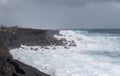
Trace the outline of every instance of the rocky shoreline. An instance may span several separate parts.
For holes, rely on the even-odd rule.
[[[53,46],[51,45],[58,46],[64,46],[64,48],[69,49],[70,46],[76,46],[75,42],[73,41],[68,41],[64,38],[58,39],[53,36],[56,35],[60,35],[59,32],[59,30],[43,30],[27,28],[10,27],[6,27],[2,26],[0,28],[0,76],[50,76],[48,75],[43,73],[34,68],[23,63],[19,61],[12,59],[14,58],[10,55],[9,50],[21,47],[21,45],[32,46],[40,46],[46,49],[50,49],[46,47],[49,46]]]
[[[60,40],[55,39],[53,36],[55,34],[59,34],[59,31],[57,30],[41,30],[24,28],[8,27],[3,27],[1,28],[0,26],[0,76],[50,76],[48,75],[43,73],[34,68],[19,61],[12,59],[14,58],[10,55],[9,50],[12,49],[20,47],[22,45],[33,46],[38,45],[43,46],[58,45],[62,45],[62,41]]]
[[[38,45],[42,46],[53,45],[62,45],[62,42],[61,41],[54,38],[53,35],[55,34],[59,34],[59,31],[57,30],[40,30],[36,29],[24,28],[13,28],[15,29],[10,31],[8,30],[6,31],[5,29],[4,31],[5,27],[2,31],[0,29],[0,41],[2,41],[7,48],[11,49],[16,48],[21,46],[21,44],[24,45],[33,46]]]
[[[2,42],[0,42],[0,76],[50,76],[48,75],[43,73],[34,68],[23,63],[19,61],[13,59],[13,58],[9,53],[8,49],[4,46]]]

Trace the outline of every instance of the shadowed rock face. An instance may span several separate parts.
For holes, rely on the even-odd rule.
[[[21,44],[30,46],[39,45],[45,45],[43,46],[50,45],[61,45],[61,44],[57,42],[59,41],[54,38],[53,37],[54,34],[58,34],[60,32],[58,30],[54,31],[55,30],[43,30],[31,29],[17,28],[15,32],[10,32],[0,31],[0,41],[2,41],[3,42],[6,47],[7,45],[7,48],[12,49],[13,48],[20,47]]]
[[[0,42],[0,76],[50,76],[48,75],[43,73],[30,66],[29,66],[18,61],[13,59],[11,55],[9,53],[7,49],[8,48],[5,48],[3,44]]]

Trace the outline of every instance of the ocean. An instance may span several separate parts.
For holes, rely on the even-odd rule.
[[[54,46],[48,46],[49,49],[42,48],[39,46],[32,46],[20,45],[22,46],[19,48],[10,50],[10,52],[13,56],[13,58],[23,62],[34,67],[39,70],[51,75],[52,76],[120,76],[120,29],[84,29],[80,30],[60,30],[60,34],[62,34],[53,36],[59,39],[64,38],[68,40],[69,41],[74,41],[76,45],[77,46],[66,46],[69,48],[64,48],[64,46],[58,46],[52,45]],[[37,48],[39,50],[37,51],[33,51],[31,48],[30,50],[31,46],[33,48]],[[21,47],[24,47],[24,49],[22,48]]]

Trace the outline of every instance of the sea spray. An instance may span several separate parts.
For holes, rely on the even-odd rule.
[[[46,46],[50,48],[48,49],[42,48],[39,46],[28,46],[22,45],[23,48],[14,49],[10,50],[10,52],[13,56],[13,58],[14,58],[25,63],[30,65],[52,76],[120,76],[119,72],[120,72],[120,50],[120,36],[117,32],[117,34],[113,33],[108,33],[95,32],[91,32],[84,30],[61,30],[59,33],[63,35],[55,35],[56,38],[61,39],[59,38],[64,38],[69,41],[73,41],[72,40],[76,43],[76,46],[69,46],[69,49],[67,49],[63,46]],[[38,50],[36,51],[33,49],[30,48],[37,48]],[[52,48],[56,47],[55,48],[55,49]]]

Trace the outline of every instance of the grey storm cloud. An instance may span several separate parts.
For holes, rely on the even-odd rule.
[[[109,27],[113,28],[115,27],[120,28],[120,8],[120,0],[0,0],[0,24],[11,25],[17,25],[26,27],[45,28],[109,28]]]
[[[34,0],[34,2],[39,3],[46,4],[50,5],[49,4],[53,5],[57,5],[68,6],[72,7],[73,6],[80,6],[85,5],[91,3],[95,3],[108,2],[120,2],[120,0]]]

